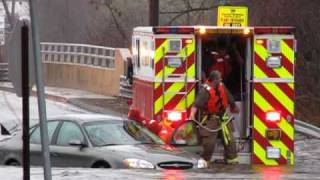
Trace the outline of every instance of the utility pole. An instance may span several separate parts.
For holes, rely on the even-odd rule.
[[[159,0],[149,0],[149,25],[152,26],[158,26],[159,24]]]

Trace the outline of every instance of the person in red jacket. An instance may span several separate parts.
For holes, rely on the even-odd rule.
[[[232,72],[232,60],[227,50],[224,46],[219,46],[216,51],[211,51],[212,64],[211,65],[207,70],[207,74],[211,74],[209,73],[215,70],[215,71],[219,71],[223,80],[224,79]]]
[[[207,80],[200,89],[190,113],[189,119],[195,120],[195,116],[198,110],[201,109],[207,118],[201,122],[203,126],[205,126],[210,129],[216,129],[221,128],[221,130],[217,132],[211,132],[203,128],[200,129],[201,142],[204,150],[202,156],[206,161],[210,161],[213,153],[218,133],[222,132],[222,137],[224,138],[225,156],[226,163],[238,163],[237,156],[237,150],[235,141],[234,137],[232,133],[232,123],[227,123],[226,117],[226,109],[230,107],[230,111],[234,113],[239,113],[239,109],[236,105],[233,97],[223,84],[222,85],[221,79],[221,75],[219,71],[212,71],[209,76]]]

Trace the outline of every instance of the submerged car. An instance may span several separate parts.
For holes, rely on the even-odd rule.
[[[48,120],[48,133],[50,145],[51,165],[57,167],[77,167],[108,168],[136,168],[159,169],[189,169],[206,168],[207,164],[201,157],[196,154],[179,149],[166,144],[157,136],[144,127],[133,121],[112,116],[89,114],[91,115],[78,114],[76,115],[69,115],[58,117]],[[16,134],[10,139],[4,142],[0,143],[0,163],[6,165],[22,165],[22,147],[21,132]],[[30,159],[31,165],[38,166],[42,165],[40,134],[39,123],[30,128]]]

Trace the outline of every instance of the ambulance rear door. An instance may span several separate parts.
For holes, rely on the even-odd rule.
[[[283,28],[257,28],[255,31],[253,46],[253,65],[252,88],[252,118],[253,126],[252,128],[253,142],[252,160],[253,164],[275,165],[286,164],[294,165],[294,75],[295,53],[295,41],[294,36],[289,29]]]

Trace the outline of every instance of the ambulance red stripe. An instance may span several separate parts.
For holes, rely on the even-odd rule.
[[[284,92],[285,92],[288,97],[292,100],[294,100],[294,90],[287,84],[289,83],[276,83],[277,86]]]
[[[163,88],[161,83],[155,90],[154,99],[155,101],[160,97],[163,95]],[[164,83],[165,85],[165,91],[167,90],[172,86],[173,82],[168,82]]]
[[[266,62],[262,60],[259,55],[255,52],[254,55],[254,59],[255,63],[268,77],[272,78],[276,78],[281,77],[271,69],[266,67],[265,63]]]
[[[155,48],[157,49],[158,48],[165,42],[166,38],[157,38],[155,41]]]
[[[282,67],[286,69],[291,75],[293,75],[294,67],[292,63],[287,58],[283,53],[272,53],[272,56],[276,56],[281,57],[281,59]]]
[[[252,158],[253,164],[264,164],[262,160],[257,156],[255,155],[257,154],[253,153]]]
[[[178,68],[176,68],[172,74],[178,74],[185,73],[185,69],[186,69],[186,70],[194,64],[195,55],[194,52],[188,56],[187,59],[187,63],[188,67],[186,68],[185,68],[186,62],[184,61],[182,65],[182,67]]]

